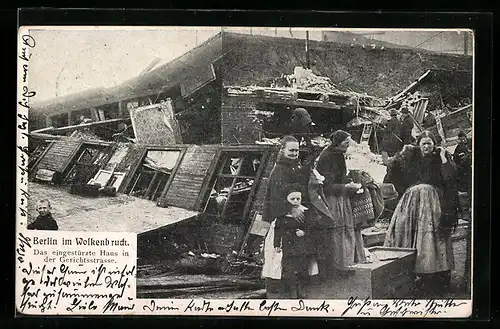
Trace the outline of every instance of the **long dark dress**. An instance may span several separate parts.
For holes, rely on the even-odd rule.
[[[319,250],[320,253],[324,253],[324,261],[332,263],[330,264],[325,264],[327,272],[333,269],[343,269],[356,263],[365,261],[366,257],[363,244],[363,240],[359,229],[355,228],[351,205],[349,197],[345,188],[347,181],[347,171],[344,153],[337,150],[329,145],[320,155],[318,159],[316,168],[321,175],[325,177],[323,189],[325,202],[332,216],[330,217],[320,213],[320,217],[317,224],[325,229],[322,230],[322,239],[318,239],[318,243],[322,245]]]

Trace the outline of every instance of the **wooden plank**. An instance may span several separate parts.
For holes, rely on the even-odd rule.
[[[49,150],[55,143],[52,141],[50,141],[48,145],[44,151],[40,155],[37,159],[35,163],[32,166],[32,172],[36,173],[39,164],[42,158],[47,154]]]
[[[179,169],[180,164],[182,161],[185,155],[187,150],[186,148],[182,148],[178,158],[177,159],[173,169],[169,178],[160,196],[157,201],[157,205],[162,207],[166,206],[165,201],[165,196],[170,188],[173,181],[173,179],[177,173]]]
[[[195,209],[200,212],[202,207],[204,208],[203,211],[205,211],[205,209],[208,204],[209,203],[204,201],[209,197],[211,190],[213,182],[211,181],[213,180],[218,163],[219,163],[222,152],[220,147],[214,148],[214,156],[207,170],[207,174],[205,175],[205,179],[200,189],[200,194],[199,192],[198,198],[195,205]]]
[[[431,71],[429,70],[428,70],[421,76],[402,91],[396,95],[390,98],[391,104],[393,101],[397,101],[400,98],[404,96],[420,83],[420,82],[428,76]]]
[[[342,106],[336,104],[332,102],[315,101],[311,100],[303,100],[299,99],[295,101],[289,100],[285,100],[267,99],[267,98],[262,101],[263,103],[274,104],[279,104],[295,106],[314,107],[320,108],[337,109],[342,109]]]
[[[119,118],[121,119],[112,119],[90,123],[85,124],[73,125],[69,125],[64,127],[56,128],[46,131],[47,132],[58,134],[62,134],[85,128],[93,128],[101,126],[105,126],[112,123],[118,123],[127,121],[129,119],[123,119]]]

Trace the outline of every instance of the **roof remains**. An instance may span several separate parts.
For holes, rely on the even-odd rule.
[[[31,111],[50,115],[93,107],[161,92],[177,86],[181,88],[184,97],[197,90],[215,79],[214,66],[221,67],[221,77],[223,85],[244,86],[253,85],[269,87],[274,79],[287,72],[292,72],[295,67],[305,66],[305,49],[304,40],[250,35],[222,32],[185,54],[163,65],[156,64],[152,69],[115,87],[93,89],[32,105]],[[467,72],[472,75],[472,56],[433,53],[411,49],[365,49],[358,46],[321,41],[308,41],[312,73],[326,77],[341,90],[351,90],[381,97],[388,97],[397,93],[428,70],[438,69]]]

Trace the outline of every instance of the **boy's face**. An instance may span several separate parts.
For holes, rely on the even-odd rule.
[[[289,159],[295,160],[298,159],[299,153],[299,144],[298,142],[288,141],[290,142],[286,142],[285,146],[284,146],[282,151],[284,156]]]
[[[291,192],[287,197],[287,201],[294,206],[299,206],[301,203],[301,192]]]
[[[37,211],[38,211],[40,215],[48,215],[50,213],[51,209],[51,208],[49,204],[45,202],[39,202],[37,206]]]

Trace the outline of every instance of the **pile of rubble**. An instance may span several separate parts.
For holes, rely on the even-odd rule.
[[[329,93],[334,93],[339,92],[335,85],[331,82],[330,78],[315,75],[310,69],[305,69],[301,67],[295,67],[293,74],[285,76],[291,85],[292,88]]]
[[[85,129],[79,129],[72,132],[69,136],[70,137],[78,139],[95,140],[102,140],[102,138],[101,138],[91,130],[87,128],[83,128]]]
[[[347,150],[346,155],[346,164],[348,169],[353,170],[362,170],[366,172],[372,176],[376,182],[382,182],[386,173],[386,167],[383,163],[382,156],[372,153],[368,144],[360,144],[353,141]]]
[[[347,150],[346,155],[346,159],[351,160],[358,160],[361,162],[365,162],[383,164],[381,155],[379,155],[372,153],[370,148],[368,144],[364,143],[359,143],[352,141]]]

